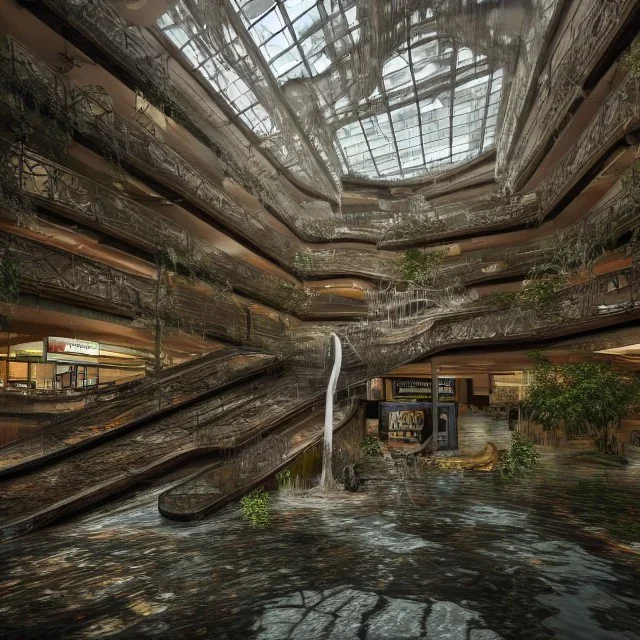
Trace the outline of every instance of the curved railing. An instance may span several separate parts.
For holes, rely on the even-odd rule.
[[[71,218],[94,228],[106,230],[109,235],[126,241],[133,246],[142,248],[154,255],[164,255],[165,259],[202,279],[224,287],[232,286],[236,290],[277,309],[303,316],[312,302],[315,313],[330,313],[333,304],[347,305],[351,313],[363,312],[362,306],[340,296],[321,295],[317,301],[313,292],[296,282],[290,282],[243,261],[192,235],[178,224],[120,192],[70,170],[20,146],[13,147],[5,139],[4,160],[7,174],[14,176],[16,190],[33,199],[35,203],[57,213],[63,212]]]
[[[554,49],[560,53],[547,61],[543,74],[538,79],[538,105],[534,117],[530,117],[515,145],[505,175],[506,184],[512,189],[516,188],[527,168],[543,150],[548,141],[561,126],[566,113],[576,99],[584,97],[583,90],[584,83],[600,60],[603,48],[609,47],[636,4],[635,0],[621,0],[614,2],[603,2],[599,0],[586,0],[577,5],[576,22],[572,28],[564,28],[564,39]]]
[[[0,249],[3,255],[19,266],[19,285],[21,295],[32,293],[72,301],[77,304],[109,311],[150,330],[154,329],[157,315],[168,329],[224,339],[235,343],[274,348],[274,340],[281,342],[285,335],[286,320],[274,312],[275,317],[253,311],[251,302],[241,300],[233,296],[230,290],[210,285],[205,289],[193,286],[185,280],[171,276],[163,277],[159,296],[155,279],[140,277],[44,244],[0,231]]]
[[[339,333],[345,337],[347,368],[341,380],[340,387],[378,376],[401,365],[443,350],[486,344],[564,335],[625,321],[640,314],[640,263],[627,268],[596,277],[584,283],[567,287],[558,294],[557,302],[544,306],[521,306],[505,309],[483,306],[482,299],[475,303],[462,304],[448,310],[441,308],[429,308],[405,319],[401,326],[395,327],[387,320],[342,327]]]
[[[273,228],[264,210],[248,211],[235,202],[208,176],[188,163],[167,145],[140,126],[124,120],[112,111],[99,117],[95,115],[95,98],[85,90],[72,86],[66,77],[42,62],[14,41],[10,40],[4,46],[0,60],[4,66],[3,73],[10,73],[27,83],[31,82],[43,85],[42,92],[58,103],[58,109],[67,109],[71,120],[78,131],[92,141],[109,156],[119,157],[154,180],[160,179],[187,202],[212,216],[222,227],[240,235],[289,270],[294,268],[297,254],[304,250],[304,245],[296,239],[287,237]],[[589,167],[597,151],[605,149],[602,143],[625,134],[625,124],[638,115],[637,87],[630,76],[613,92],[581,136],[580,140],[560,162],[541,187],[535,205],[506,200],[475,213],[461,212],[459,223],[480,234],[485,224],[490,228],[503,225],[506,220],[523,224],[540,219],[562,190]],[[345,258],[350,261],[347,273],[369,273],[375,277],[380,275],[380,255],[377,266],[367,264],[367,257],[347,251]],[[455,216],[446,221],[447,234],[438,231],[433,235],[445,243],[448,236],[461,230]],[[337,236],[332,229],[315,241],[330,241]],[[408,215],[409,230],[415,238],[412,215]],[[330,226],[344,226],[347,222],[334,220]],[[401,223],[393,225],[394,234],[400,233]],[[330,272],[324,270],[315,275],[319,277]],[[402,241],[401,235],[389,247]],[[430,241],[428,234],[419,241]],[[324,262],[321,250],[318,261]],[[362,258],[362,266],[355,267]]]

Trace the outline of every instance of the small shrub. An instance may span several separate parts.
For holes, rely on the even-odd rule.
[[[380,457],[383,455],[382,452],[381,441],[377,438],[373,436],[367,436],[361,443],[361,452],[364,457]]]
[[[622,65],[634,78],[640,78],[640,40],[636,38],[622,58]]]
[[[446,250],[423,252],[417,249],[410,249],[405,251],[400,260],[399,265],[403,280],[407,282],[414,287],[427,287],[432,284],[437,272],[438,268],[445,258],[447,254]]]
[[[533,443],[518,433],[514,432],[509,450],[504,453],[499,462],[498,469],[502,478],[511,478],[524,475],[530,471],[535,466],[540,455],[536,450]]]
[[[266,527],[269,523],[269,504],[270,498],[268,493],[261,487],[242,497],[241,504],[242,504],[243,516],[250,520],[254,527]]]
[[[284,469],[276,474],[276,479],[278,483],[278,488],[280,489],[287,485],[292,480],[292,474],[290,469]]]
[[[514,292],[493,292],[480,298],[480,302],[485,305],[500,309],[512,308],[517,302],[517,294]]]
[[[527,281],[522,290],[518,295],[518,300],[521,305],[530,305],[538,307],[545,307],[553,304],[557,302],[559,293],[563,285],[562,279],[557,276],[550,276]]]
[[[540,309],[544,309],[552,306],[559,301],[559,294],[564,284],[564,280],[559,276],[554,275],[536,278],[526,281],[521,291],[517,292],[494,292],[486,295],[480,298],[479,302],[484,305],[491,306],[497,309],[510,309],[516,307],[535,307]]]
[[[314,254],[309,250],[295,252],[294,261],[294,271],[301,276],[305,276],[314,270],[315,266]]]
[[[288,282],[282,282],[277,285],[278,289],[277,294],[282,305],[286,310],[294,312],[297,311],[299,312],[308,309],[317,293],[317,291],[306,288],[302,288],[295,286]]]
[[[609,534],[626,542],[640,542],[640,523],[628,520],[624,520],[609,525],[607,528]]]

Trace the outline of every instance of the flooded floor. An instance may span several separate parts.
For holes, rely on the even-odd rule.
[[[0,638],[224,638],[401,640],[411,638],[477,640],[553,638],[595,640],[640,640],[640,546],[634,541],[640,516],[640,467],[605,468],[558,458],[545,461],[533,477],[504,485],[492,474],[473,472],[439,472],[386,460],[366,464],[364,492],[323,495],[314,491],[273,494],[269,527],[256,530],[242,516],[239,505],[231,505],[212,518],[195,524],[164,521],[157,511],[157,496],[166,483],[51,529],[0,545]]]

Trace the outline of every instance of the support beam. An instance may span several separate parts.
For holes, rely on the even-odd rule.
[[[435,453],[438,449],[438,419],[439,415],[438,398],[438,375],[437,362],[435,358],[432,358],[431,363],[431,384],[432,406],[432,449]]]
[[[226,15],[231,25],[235,31],[239,39],[252,61],[263,76],[279,109],[289,121],[318,168],[331,185],[335,188],[340,187],[336,183],[335,178],[327,166],[313,143],[309,138],[288,101],[284,98],[281,88],[273,74],[271,69],[232,5],[229,0],[222,0]]]

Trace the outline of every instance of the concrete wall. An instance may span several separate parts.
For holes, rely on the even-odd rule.
[[[511,433],[508,428],[508,424],[506,420],[497,419],[474,413],[461,412],[458,416],[458,441],[459,449],[464,453],[469,453],[483,449],[487,443],[492,442],[500,450],[509,448],[511,440]]]

